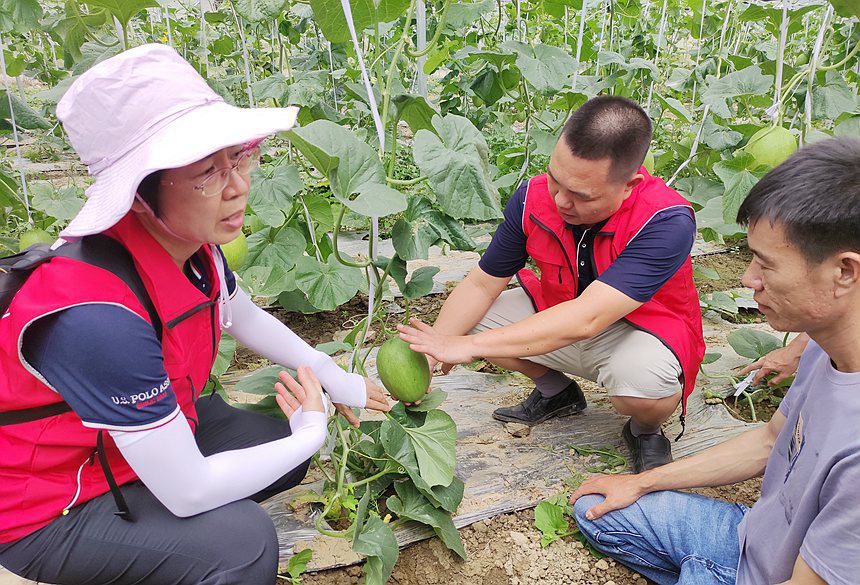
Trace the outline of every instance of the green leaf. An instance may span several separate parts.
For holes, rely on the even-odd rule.
[[[313,549],[308,548],[292,555],[288,563],[287,573],[294,579],[298,579],[302,573],[304,573],[313,555]]]
[[[238,381],[234,387],[234,391],[262,395],[267,395],[274,394],[274,384],[279,381],[278,373],[286,368],[279,365],[275,365],[264,368],[258,370]]]
[[[692,121],[689,113],[684,105],[677,99],[670,97],[665,97],[657,93],[656,96],[663,105],[664,109],[672,111],[680,120],[692,125]]]
[[[860,19],[860,4],[855,0],[829,0],[834,7],[837,14],[846,18],[856,17],[856,18]]]
[[[399,555],[399,548],[394,534],[389,525],[385,523],[376,515],[371,515],[367,519],[360,533],[353,544],[354,551],[367,557],[364,569],[365,585],[384,585],[388,580]]]
[[[718,272],[712,268],[701,266],[697,264],[693,264],[693,273],[694,277],[698,277],[713,280],[719,280],[720,276]]]
[[[396,496],[389,497],[387,501],[387,507],[399,517],[413,520],[430,526],[447,547],[463,559],[466,560],[466,553],[459,534],[449,514],[437,508],[410,482],[395,482]]]
[[[284,291],[295,289],[295,274],[293,270],[286,269],[280,264],[276,264],[272,266],[255,265],[244,269],[241,274],[242,280],[250,294],[254,296],[269,297],[279,296]]]
[[[314,21],[328,40],[333,43],[342,43],[347,42],[351,39],[349,30],[340,0],[310,0],[310,5],[313,11]],[[373,0],[350,0],[350,5],[356,32],[360,36],[363,30],[374,23],[375,6]]]
[[[37,181],[29,184],[31,201],[33,207],[51,217],[63,222],[72,219],[84,205],[83,190],[73,185],[58,190],[46,181]]]
[[[255,233],[248,237],[249,254],[244,266],[274,266],[279,265],[287,271],[295,265],[297,259],[302,256],[307,244],[303,235],[296,229],[289,227],[264,229]]]
[[[698,230],[710,229],[720,235],[729,237],[741,235],[745,234],[745,229],[741,226],[734,222],[726,222],[724,219],[723,206],[723,197],[719,196],[708,200],[704,207],[696,214]]]
[[[226,333],[222,333],[218,348],[217,356],[211,371],[212,375],[219,377],[225,373],[229,367],[235,354],[236,348],[236,340]]]
[[[727,149],[736,146],[743,138],[743,134],[734,130],[723,126],[715,122],[712,116],[708,116],[704,125],[701,138],[702,142],[711,148],[718,151]]]
[[[708,352],[703,355],[702,365],[707,365],[715,362],[721,358],[722,354],[718,352]]]
[[[299,312],[305,314],[314,314],[322,311],[310,303],[304,293],[297,289],[296,290],[286,291],[282,293],[278,296],[278,304],[288,312]]]
[[[439,407],[447,398],[447,393],[439,389],[434,389],[422,398],[420,404],[408,406],[406,410],[414,412],[428,412]]]
[[[254,22],[266,20],[271,20],[279,16],[284,8],[285,0],[235,0],[235,5],[237,13],[243,18],[249,21]]]
[[[538,92],[549,94],[556,92],[569,85],[576,67],[576,62],[567,52],[560,48],[542,44],[533,46],[517,41],[507,41],[503,47],[516,53],[516,63],[526,81]]]
[[[361,270],[340,264],[332,254],[326,263],[320,263],[316,259],[305,256],[298,258],[295,278],[297,287],[306,294],[310,303],[323,310],[332,310],[351,299],[357,292],[364,280]]]
[[[433,277],[438,273],[440,269],[434,266],[425,266],[419,268],[413,272],[411,277],[405,288],[401,291],[406,299],[414,299],[422,297],[430,293],[434,285]]]
[[[838,123],[834,129],[834,135],[842,137],[855,137],[860,136],[860,116],[854,116],[845,119]]]
[[[430,486],[422,476],[413,445],[402,426],[390,420],[385,420],[380,427],[380,440],[387,456],[402,466],[418,489],[436,505],[453,514],[462,500],[464,492],[464,483],[456,476],[447,486]]]
[[[397,109],[397,115],[399,119],[406,121],[413,133],[417,132],[422,129],[429,130],[433,130],[432,118],[438,113],[424,97],[407,94],[402,94],[392,99]]]
[[[840,70],[826,71],[825,82],[821,84],[817,83],[813,85],[812,94],[812,114],[814,119],[823,119],[836,120],[843,112],[855,113],[859,111],[856,96],[846,83]]]
[[[569,531],[569,525],[568,521],[564,519],[564,509],[560,506],[551,503],[547,501],[541,501],[535,509],[535,526],[542,532],[541,546],[545,547],[565,534]]]
[[[289,133],[293,143],[317,169],[329,178],[332,190],[337,199],[358,214],[383,216],[403,211],[406,207],[406,198],[402,193],[387,186],[385,173],[377,154],[369,145],[359,139],[352,131],[327,120],[318,120],[308,125],[294,130]]]
[[[445,25],[446,29],[450,31],[455,32],[472,25],[483,15],[496,7],[496,3],[492,0],[486,0],[478,2],[452,2],[447,17]]]
[[[417,428],[403,427],[409,437],[415,452],[422,478],[432,487],[437,485],[446,486],[451,483],[456,463],[456,425],[448,414],[439,410],[433,410],[428,413],[424,425]]]
[[[718,310],[732,314],[737,314],[739,311],[736,300],[732,296],[724,292],[719,291],[711,294],[705,297],[704,302],[705,306],[713,309]]]
[[[771,334],[753,329],[747,328],[733,330],[728,336],[727,340],[732,349],[739,355],[753,360],[757,360],[775,350],[783,347],[782,340]]]
[[[501,216],[499,196],[493,184],[488,158],[489,150],[483,136],[468,119],[451,114],[444,117],[434,115],[433,122],[437,135],[425,129],[415,134],[413,149],[415,161],[422,173],[428,175],[428,180],[437,196],[437,202],[447,214],[459,219],[467,218],[483,220],[495,219]]]
[[[281,73],[275,73],[255,82],[251,85],[255,98],[259,101],[266,99],[272,99],[276,100],[278,104],[284,104],[289,82]]]
[[[8,32],[13,30],[19,33],[23,34],[38,26],[39,22],[43,15],[43,12],[37,0],[0,0],[0,32]]]
[[[730,73],[720,78],[713,76],[708,76],[701,97],[703,103],[709,104],[715,114],[723,118],[732,118],[733,114],[729,108],[726,100],[732,98],[744,95],[757,95],[769,93],[773,83],[773,76],[763,74],[759,66],[754,65],[744,69]]]
[[[406,219],[399,219],[392,229],[392,241],[398,256],[405,260],[424,259],[428,258],[429,247],[439,240],[439,232],[425,219],[419,219],[410,222]]]
[[[498,72],[491,68],[487,68],[472,81],[469,87],[486,105],[491,106],[504,96],[505,92]]]
[[[251,178],[251,188],[248,203],[256,215],[267,225],[271,227],[280,227],[284,222],[293,205],[293,197],[305,187],[295,166],[284,164],[275,168],[267,167],[260,167],[253,172]]]
[[[158,8],[160,4],[155,0],[84,0],[86,4],[96,9],[101,8],[105,10],[120,21],[123,28],[125,28],[130,20],[141,11],[147,8]]]
[[[765,173],[751,170],[756,161],[750,153],[742,152],[730,160],[717,162],[713,169],[723,183],[725,188],[723,199],[723,218],[726,223],[733,223],[737,215],[738,210],[751,189]]]
[[[720,182],[700,176],[693,176],[680,179],[676,182],[675,187],[685,198],[699,208],[704,207],[708,201],[716,197],[722,197],[724,191],[724,187]]]
[[[14,112],[16,125],[20,128],[29,129],[46,129],[52,127],[48,120],[32,109],[26,103],[13,93],[9,94],[4,90],[0,90],[0,121],[7,120],[11,123],[11,115],[9,103],[11,96],[12,110]]]

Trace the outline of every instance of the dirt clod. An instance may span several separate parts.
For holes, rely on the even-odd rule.
[[[519,423],[505,423],[504,427],[507,432],[512,436],[516,438],[523,438],[529,436],[531,432],[531,428],[527,425]]]

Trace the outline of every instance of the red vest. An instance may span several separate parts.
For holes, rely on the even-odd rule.
[[[547,188],[546,174],[533,177],[529,183],[523,216],[523,229],[527,239],[527,251],[540,270],[540,278],[527,268],[516,275],[538,311],[575,298],[578,290],[578,250],[572,234],[559,214],[554,200]],[[674,276],[648,301],[623,319],[633,326],[650,333],[662,341],[677,357],[683,372],[683,407],[686,412],[686,399],[692,391],[705,350],[699,299],[693,281],[691,260],[689,257]],[[605,271],[643,227],[659,212],[674,207],[686,207],[694,214],[690,204],[660,179],[652,176],[642,167],[639,171],[645,178],[595,236],[593,249],[595,277]]]
[[[87,428],[73,411],[32,422],[0,427],[0,543],[16,540],[46,525],[69,509],[110,491],[105,476],[95,456],[98,429]],[[210,247],[202,246],[213,290],[208,297],[195,288],[157,241],[144,229],[132,212],[106,233],[123,244],[131,254],[146,289],[163,324],[162,348],[165,367],[180,408],[195,429],[196,422],[195,400],[206,383],[215,358],[220,332],[217,303],[219,283]],[[148,315],[134,294],[123,281],[108,271],[69,258],[56,258],[36,269],[13,299],[8,311],[0,321],[0,411],[26,409],[60,402],[61,398],[23,359],[20,348],[25,329],[38,318],[76,305],[105,303],[123,306],[150,322]],[[111,438],[105,433],[105,453],[118,485],[135,480],[136,476],[122,457]]]

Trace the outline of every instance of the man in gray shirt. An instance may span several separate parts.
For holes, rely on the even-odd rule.
[[[802,149],[764,176],[751,192],[739,211],[738,222],[749,225],[748,242],[754,258],[743,277],[771,326],[780,331],[805,331],[811,339],[802,355],[794,384],[769,423],[698,454],[637,475],[605,476],[589,479],[572,495],[577,521],[586,538],[602,551],[657,583],[718,583],[752,585],[797,584],[855,584],[860,582],[860,299],[860,140],[844,138],[819,142]],[[692,494],[666,490],[726,485],[763,474],[762,496],[752,509]]]

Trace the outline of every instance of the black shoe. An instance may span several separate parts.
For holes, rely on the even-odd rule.
[[[494,419],[505,422],[515,422],[530,425],[535,425],[555,417],[561,417],[576,414],[584,410],[587,404],[581,389],[575,381],[571,382],[561,393],[549,398],[544,398],[536,388],[522,403],[511,407],[505,407],[495,410],[492,415]]]
[[[672,462],[671,443],[662,432],[650,434],[642,434],[637,437],[632,434],[630,419],[623,428],[622,437],[632,455],[633,471],[637,474]]]

